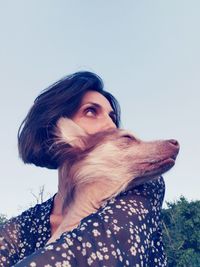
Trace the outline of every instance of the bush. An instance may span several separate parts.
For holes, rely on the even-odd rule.
[[[188,202],[185,197],[181,197],[177,202],[170,203],[169,201],[167,204],[167,209],[162,209],[163,229],[163,239],[168,259],[168,267],[200,267],[200,201],[194,201]]]
[[[7,219],[5,215],[1,214],[0,215],[0,226],[7,221]]]

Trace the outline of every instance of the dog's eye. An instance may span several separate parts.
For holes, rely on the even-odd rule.
[[[127,139],[130,140],[136,140],[134,137],[134,136],[126,134],[127,135],[123,135],[122,137]]]

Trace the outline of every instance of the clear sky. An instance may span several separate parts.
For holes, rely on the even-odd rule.
[[[34,200],[31,190],[37,195],[40,186],[45,185],[45,192],[51,194],[56,192],[57,172],[23,164],[18,158],[17,145],[17,130],[36,96],[45,88],[53,82],[67,74],[81,70],[87,70],[94,71],[102,77],[105,83],[105,88],[113,93],[121,103],[123,127],[134,132],[141,138],[147,140],[175,138],[180,142],[181,148],[175,167],[165,175],[166,187],[165,201],[172,201],[177,199],[182,195],[189,199],[200,199],[200,177],[199,173],[200,159],[199,153],[200,147],[200,36],[200,1],[170,0],[162,1],[150,0],[105,0],[101,1],[93,0],[50,0],[19,1],[0,1],[0,31],[1,35],[0,50],[0,79],[1,89],[0,106],[1,120],[0,143],[1,150],[0,157],[1,167],[0,190],[0,212],[9,216],[16,215],[30,205]]]

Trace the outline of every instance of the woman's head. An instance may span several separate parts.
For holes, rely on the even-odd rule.
[[[110,103],[101,93],[95,91],[91,91],[91,90],[86,92],[83,96],[79,107],[75,113],[71,118],[71,119],[89,134],[93,134],[103,130],[105,130],[109,128],[116,128],[116,116],[114,111]]]
[[[54,84],[42,92],[35,100],[33,105],[19,128],[18,137],[18,144],[20,156],[25,163],[32,163],[38,166],[54,169],[59,167],[52,154],[50,148],[54,141],[54,130],[57,122],[60,117],[67,117],[73,120],[89,133],[94,133],[103,129],[113,127],[119,127],[120,121],[120,108],[116,99],[109,93],[104,90],[101,78],[95,74],[90,72],[78,72],[65,77]]]

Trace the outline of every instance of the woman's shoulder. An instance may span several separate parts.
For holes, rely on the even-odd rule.
[[[50,215],[51,211],[53,207],[53,203],[54,197],[55,196],[51,197],[47,200],[41,203],[36,204],[35,206],[31,207],[28,209],[24,211],[18,216],[17,217],[18,219],[22,217],[26,219],[30,219],[31,216],[32,220],[34,218],[42,218],[43,216]]]
[[[144,183],[142,183],[136,186],[134,186],[134,182],[131,190],[138,194],[142,192],[146,195],[151,195],[153,193],[163,193],[165,190],[165,184],[164,180],[162,176],[158,176],[154,178],[153,178],[148,181]]]
[[[160,177],[156,177],[148,182],[147,182],[136,187],[131,188],[128,192],[130,195],[131,193],[133,197],[135,196],[139,196],[143,198],[145,202],[145,199],[153,205],[153,206],[162,208],[161,207],[164,199],[165,191],[165,184],[164,180],[162,176],[158,176]],[[127,193],[126,191],[125,194]]]
[[[33,226],[33,224],[37,223],[37,221],[44,219],[49,216],[53,205],[53,197],[52,197],[40,204],[36,204],[36,205],[24,211],[20,214],[16,216],[9,219],[6,223],[1,226],[1,232],[2,230],[12,233],[10,232],[18,231],[21,229],[25,228],[27,229]]]
[[[165,190],[165,183],[163,177],[158,177],[148,182],[135,187],[133,187],[117,196],[104,203],[104,205],[99,209],[98,213],[102,215],[108,213],[115,213],[115,216],[121,218],[120,221],[123,221],[123,217],[127,217],[129,214],[135,217],[134,221],[136,222],[139,217],[137,216],[143,214],[146,221],[148,216],[155,217],[155,215],[160,213],[162,206],[164,198]]]
[[[53,204],[53,198],[51,198],[46,201],[40,204],[36,204],[35,206],[28,209],[23,212],[19,215],[10,219],[4,224],[0,228],[0,267],[2,262],[5,264],[2,266],[10,266],[11,262],[13,264],[24,257],[29,255],[34,252],[36,248],[43,247],[46,241],[50,236],[50,219],[49,221],[50,214]]]
[[[45,216],[49,214],[50,214],[53,204],[53,198],[55,197],[52,197],[42,203],[39,203],[22,212],[21,214],[10,219],[6,224],[11,223],[9,222],[15,221],[17,222],[22,220],[23,221],[31,222],[33,219],[42,218],[40,217]]]

